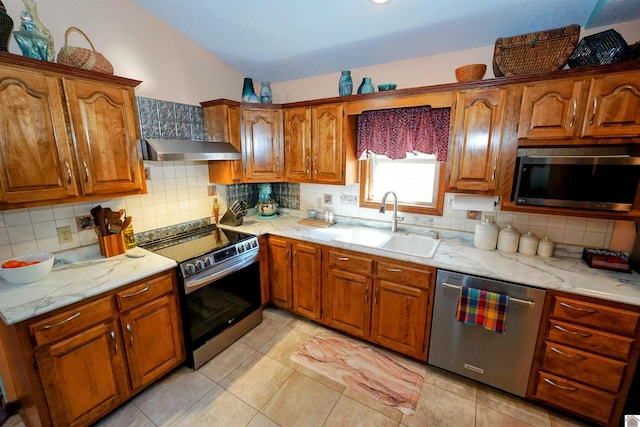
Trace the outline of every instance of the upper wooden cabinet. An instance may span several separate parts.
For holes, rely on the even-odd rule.
[[[207,139],[216,142],[225,142],[230,143],[240,152],[242,152],[241,127],[240,124],[240,104],[236,102],[224,100],[218,100],[202,103],[204,116]],[[242,183],[243,179],[242,160],[227,160],[225,161],[213,161],[209,162],[209,174],[210,182],[225,184],[235,184]]]
[[[355,182],[355,163],[354,146],[344,109],[344,104],[340,103],[309,107],[297,107],[284,109],[285,171],[285,177],[286,181],[331,184],[349,184]]]
[[[450,171],[448,185],[448,190],[456,192],[467,191],[492,193],[496,190],[498,173],[500,148],[505,121],[505,113],[508,88],[495,88],[460,91],[457,96],[449,154]]]
[[[283,168],[282,119],[282,109],[274,107],[270,108],[242,107],[242,128],[243,132],[242,149],[245,182],[277,182],[282,181],[284,174]]]
[[[603,75],[585,79],[566,79],[526,83],[522,85],[522,97],[518,127],[518,138],[535,140],[587,138],[594,137],[599,138],[632,137],[640,134],[640,78],[637,73],[621,73],[623,74]],[[589,139],[577,139],[571,143],[581,144],[590,143]]]
[[[112,76],[103,76],[82,70],[77,71],[58,65],[2,53],[0,57],[0,109],[2,113],[0,120],[0,209],[69,202],[102,197],[146,193],[142,161],[137,149],[138,127],[134,88],[139,82]]]

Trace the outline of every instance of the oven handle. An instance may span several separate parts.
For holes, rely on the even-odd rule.
[[[209,284],[216,280],[223,278],[248,266],[258,261],[259,256],[256,252],[255,256],[247,258],[238,263],[231,265],[223,270],[211,274],[203,277],[191,280],[191,279],[186,280],[184,286],[186,295]]]
[[[509,300],[511,302],[527,305],[531,307],[535,306],[535,302],[533,301],[516,298],[510,297]],[[442,285],[443,287],[448,288],[458,289],[458,291],[461,287],[462,286],[446,283],[448,282],[443,282]]]

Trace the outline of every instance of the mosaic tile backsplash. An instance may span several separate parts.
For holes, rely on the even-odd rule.
[[[273,183],[272,186],[271,198],[278,203],[279,207],[293,209],[300,209],[300,184],[294,183]],[[257,206],[259,192],[257,188],[258,184],[236,184],[236,185],[226,185],[226,201],[229,206],[236,200],[246,200],[248,208]]]

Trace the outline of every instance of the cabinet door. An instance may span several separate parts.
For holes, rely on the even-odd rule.
[[[518,138],[535,139],[555,139],[572,138],[576,134],[576,130],[579,126],[579,102],[583,84],[582,80],[561,80],[557,81],[524,84],[518,130]]]
[[[334,327],[358,337],[365,338],[369,336],[371,304],[372,278],[339,269],[329,269],[327,273],[327,301],[328,309],[327,318],[329,326]]]
[[[449,178],[449,189],[456,190],[486,191],[491,192],[496,189],[500,147],[503,132],[507,89],[494,89],[472,90],[459,92],[457,97],[452,147],[450,151],[451,159],[451,166]]]
[[[130,394],[130,390],[121,341],[115,321],[111,321],[93,327],[51,346],[45,350],[36,354],[36,358],[41,379],[54,426],[67,426],[86,425],[112,410]]]
[[[142,162],[137,151],[137,116],[135,108],[135,98],[133,89],[112,85],[81,80],[63,79],[76,146],[77,163],[80,175],[80,182],[83,193],[89,195],[124,193],[135,193],[143,191],[146,187],[143,181]]]
[[[212,141],[230,143],[240,152],[242,152],[242,143],[240,134],[241,130],[240,123],[240,106],[223,104],[203,108],[207,138]],[[224,161],[211,161],[208,165],[210,182],[225,184],[234,184],[241,183],[243,179],[242,170],[242,160],[228,160]]]
[[[425,355],[425,331],[427,320],[428,294],[427,290],[383,280],[375,280],[373,303],[373,315],[371,329],[371,340],[391,349],[416,357],[421,358]]]
[[[65,125],[63,98],[56,79],[39,73],[0,68],[0,146],[0,202],[15,203],[60,199],[78,195],[75,176],[75,172],[68,132]]]
[[[242,113],[243,123],[243,159],[245,170],[245,182],[267,182],[280,181],[283,175],[281,166],[283,149],[282,144],[282,115],[281,110],[258,109],[244,108]]]
[[[582,135],[589,137],[637,137],[640,133],[640,76],[636,72],[615,75],[595,77],[591,79],[587,108]]]
[[[305,107],[284,109],[284,114],[285,176],[286,180],[297,182],[311,182],[312,177],[311,174],[312,150],[311,143],[311,110]]]
[[[319,320],[321,312],[321,249],[317,246],[304,243],[292,243],[293,257],[292,285],[293,289],[293,310],[299,314],[314,320]]]
[[[291,245],[287,240],[271,236],[269,239],[269,265],[270,299],[273,304],[284,309],[292,309],[292,294],[291,271]]]
[[[317,183],[334,184],[338,184],[342,182],[344,173],[343,132],[343,104],[330,104],[312,108],[312,129],[311,133],[313,150],[312,169],[312,173],[313,181]]]
[[[167,295],[133,309],[121,316],[122,332],[126,350],[133,390],[139,389],[159,378],[184,360],[184,350],[181,335],[181,323],[179,317],[176,299],[173,295]]]

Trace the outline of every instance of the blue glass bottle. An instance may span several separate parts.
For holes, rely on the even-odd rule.
[[[352,95],[353,88],[353,84],[351,76],[349,71],[342,71],[341,76],[339,82],[339,96],[347,96]]]
[[[375,89],[371,82],[371,78],[367,77],[365,77],[362,82],[357,91],[358,94],[363,94],[372,93],[376,90]]]
[[[243,88],[242,95],[242,101],[245,102],[257,102],[257,97],[254,90],[253,82],[251,78],[244,78]]]
[[[272,102],[272,94],[269,82],[262,82],[260,93],[260,102],[264,104],[271,104]]]

